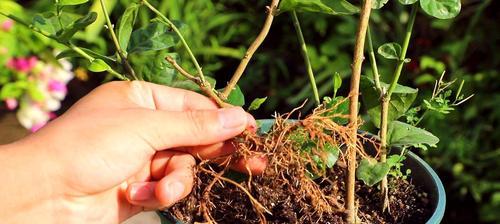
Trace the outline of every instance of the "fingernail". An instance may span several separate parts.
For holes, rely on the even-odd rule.
[[[131,200],[136,201],[144,201],[149,199],[153,197],[154,193],[154,186],[149,183],[135,183],[130,186],[131,188],[129,192],[130,192],[130,196]]]
[[[170,202],[170,204],[173,204],[178,201],[181,200],[185,189],[184,184],[183,184],[180,182],[173,182],[169,184],[167,190],[167,195],[168,199]]]
[[[257,129],[257,124],[254,117],[251,114],[247,113],[247,130],[249,130],[251,132],[255,132]]]
[[[243,126],[247,124],[247,118],[246,114],[243,109],[242,109],[238,107],[231,107],[233,108],[229,108],[219,109],[219,119],[223,127],[227,129],[232,129],[237,128]]]

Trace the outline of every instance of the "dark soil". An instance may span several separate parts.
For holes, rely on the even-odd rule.
[[[296,122],[288,122],[286,118],[277,117],[274,127],[264,136],[246,133],[234,142],[238,150],[226,161],[225,166],[211,165],[205,161],[198,165],[196,171],[195,185],[192,192],[187,198],[170,208],[168,212],[178,219],[186,223],[334,223],[346,223],[345,194],[345,181],[347,174],[346,157],[348,153],[344,149],[339,152],[339,157],[335,165],[330,170],[320,166],[317,158],[321,158],[324,165],[325,149],[335,146],[341,149],[350,141],[351,127],[337,124],[334,120],[338,116],[320,108],[303,120]],[[430,217],[432,209],[427,194],[409,181],[401,177],[389,179],[389,211],[382,212],[382,201],[380,190],[375,186],[369,187],[361,182],[356,182],[356,203],[358,218],[363,223],[424,223]],[[255,156],[267,155],[268,165],[264,173],[258,176],[248,176],[231,172],[227,167],[235,161]],[[359,133],[355,148],[358,159],[372,157],[364,151],[365,144],[378,151],[377,140]],[[312,179],[311,174],[320,178]]]
[[[432,214],[428,195],[409,181],[401,179],[389,179],[390,213],[381,213],[381,201],[379,189],[369,187],[360,182],[357,183],[357,195],[359,207],[358,216],[365,223],[394,223],[417,224],[425,223]],[[345,223],[345,213],[340,210],[330,214],[315,214],[311,205],[297,199],[289,189],[274,179],[269,179],[265,175],[253,178],[251,192],[259,202],[271,211],[272,215],[266,213],[265,217],[268,223]],[[260,223],[259,217],[254,210],[248,196],[235,186],[226,183],[222,184],[220,182],[213,185],[212,192],[215,197],[212,200],[212,217],[218,223]],[[200,172],[198,182],[192,194],[169,210],[176,218],[186,223],[202,222],[206,221],[200,211],[200,200],[207,185],[214,177]],[[342,202],[344,197],[344,173],[342,169],[336,168],[328,174],[329,180],[315,180],[325,194],[329,192],[336,192],[338,202]],[[245,182],[239,182],[244,186]]]

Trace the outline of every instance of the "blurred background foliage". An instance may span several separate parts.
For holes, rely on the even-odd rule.
[[[418,88],[421,93],[417,103],[430,96],[436,79],[446,70],[445,80],[465,80],[464,94],[476,94],[472,99],[459,107],[444,118],[438,114],[429,114],[420,125],[431,131],[441,139],[437,149],[420,152],[438,172],[446,185],[448,202],[445,223],[500,223],[500,161],[500,131],[496,130],[500,122],[500,78],[498,72],[500,68],[500,16],[498,12],[500,2],[491,0],[462,0],[462,11],[458,17],[452,20],[434,20],[422,13],[418,15],[412,42],[407,56],[413,60],[405,66],[401,80],[402,84]],[[150,0],[163,12],[172,19],[179,20],[187,25],[183,32],[202,65],[205,73],[213,76],[218,82],[220,88],[231,77],[246,49],[260,30],[265,17],[265,7],[269,1],[213,0],[188,1],[184,0]],[[268,118],[276,112],[286,112],[300,105],[305,99],[310,98],[303,112],[310,110],[313,102],[312,94],[293,25],[288,14],[282,14],[276,18],[268,38],[254,56],[240,84],[248,103],[255,98],[268,96],[268,101],[255,114],[257,118]],[[357,18],[350,16],[340,17],[317,14],[300,13],[299,15],[319,88],[320,96],[333,96],[333,76],[337,71],[344,79],[344,83],[338,95],[346,95],[349,85],[350,68]],[[372,15],[371,28],[375,47],[387,42],[399,42],[409,15],[409,8],[391,1],[381,10],[375,10]],[[104,20],[100,19],[76,37],[82,41],[78,44],[104,54],[109,53],[111,40],[103,30]],[[104,74],[90,74],[88,81],[74,80],[69,87],[70,94],[63,109],[104,80]],[[52,1],[17,1],[25,8],[19,16],[30,19],[31,13],[43,11],[54,6]],[[124,10],[133,0],[106,0],[115,22],[120,17]],[[394,69],[391,62],[378,58],[381,76],[390,75]],[[58,48],[57,44],[49,43],[42,45],[29,41],[23,42],[35,44],[29,48],[32,54],[40,54],[48,46]],[[139,12],[137,27],[153,18],[144,10]],[[195,72],[188,60],[182,60],[183,67]],[[369,63],[365,62],[363,75],[371,75]],[[37,39],[27,31],[18,37]],[[96,12],[101,13],[96,1],[90,4]],[[77,7],[74,12],[83,14],[87,7]],[[180,58],[188,59],[185,51],[179,49]],[[138,60],[155,61],[148,55]],[[20,45],[18,54],[26,54]]]

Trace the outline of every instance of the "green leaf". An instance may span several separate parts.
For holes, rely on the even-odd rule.
[[[323,107],[329,111],[324,114],[327,116],[332,116],[332,120],[337,123],[343,125],[347,124],[348,120],[347,116],[349,113],[349,100],[346,100],[344,97],[340,96],[332,99],[333,98],[328,97],[324,97],[322,105],[325,106]]]
[[[0,92],[0,99],[3,100],[4,100],[8,98],[20,98],[26,88],[26,82],[21,82],[25,84],[20,85],[20,82],[15,82],[13,83],[8,83],[2,86]]]
[[[177,61],[179,57],[176,53],[161,52],[157,53],[156,52],[153,54],[147,54],[141,55],[147,59],[145,62],[138,66],[139,76],[143,78],[145,82],[146,81],[167,86],[171,86],[178,72],[173,68],[170,65],[164,58],[168,56],[172,57]]]
[[[38,14],[33,17],[32,22],[33,27],[34,27],[51,35],[56,35],[61,29],[61,28],[54,13],[45,13],[43,14]]]
[[[372,3],[372,9],[379,9],[383,7],[388,1],[389,0],[373,0]]]
[[[413,4],[419,0],[399,0],[400,3],[404,5],[409,5]]]
[[[125,11],[123,15],[120,19],[117,31],[117,36],[120,47],[125,51],[127,49],[131,35],[132,33],[136,18],[140,8],[140,4],[132,3]]]
[[[231,92],[228,97],[227,99],[227,103],[237,106],[243,106],[245,103],[244,95],[239,86],[237,85]]]
[[[406,123],[401,122],[397,121],[389,122],[387,136],[388,145],[393,146],[416,146],[422,144],[427,145],[434,148],[439,141],[439,139],[431,133],[423,129],[418,128]]]
[[[399,60],[399,58],[401,54],[401,46],[397,43],[392,42],[390,43],[386,43],[382,45],[378,48],[378,54],[382,56],[387,59],[395,60]]]
[[[397,84],[395,89],[392,95],[389,103],[388,120],[389,122],[397,119],[404,115],[406,111],[410,108],[416,97],[418,93],[418,89],[408,87]],[[376,127],[380,127],[380,115],[381,111],[380,98],[380,93],[376,90],[374,82],[372,79],[362,75],[360,86],[362,93],[362,99],[365,107],[373,123]],[[388,89],[389,84],[381,82],[381,87]]]
[[[450,19],[456,17],[459,13],[461,9],[461,4],[460,0],[420,0],[420,5],[424,12],[425,12],[429,15],[439,19]]]
[[[329,143],[325,143],[324,148],[324,162],[327,168],[332,168],[335,164],[338,159],[340,151],[338,147]]]
[[[79,31],[84,29],[91,24],[96,21],[97,17],[97,13],[93,12],[89,12],[88,14],[83,17],[80,18],[75,21],[66,28],[64,28],[63,32],[59,35],[57,36],[59,40],[59,41],[64,42],[68,41],[75,33]]]
[[[386,163],[377,162],[377,160],[371,158],[369,159],[362,159],[356,171],[356,175],[358,179],[363,181],[366,185],[371,186],[375,185],[379,182],[387,175],[390,170],[390,166]]]
[[[170,27],[162,23],[157,22],[153,23],[150,23],[147,27],[136,30],[132,32],[128,48],[127,47],[129,53],[149,51],[153,51],[162,50],[173,46],[177,43],[178,39],[174,33],[170,31]]]
[[[339,73],[337,72],[336,72],[333,77],[333,84],[334,98],[336,95],[339,88],[340,90],[340,88],[342,84],[342,79]]]
[[[253,100],[248,108],[248,111],[257,110],[267,99],[267,97],[263,97],[265,98],[257,98]]]
[[[107,63],[100,59],[96,59],[91,62],[92,63],[88,66],[88,70],[92,71],[93,72],[101,72],[106,71],[111,68],[110,67]]]
[[[90,0],[59,0],[58,4],[62,6],[77,5],[83,4],[89,1]]]
[[[343,0],[283,0],[280,4],[279,9],[279,13],[294,10],[301,12],[316,12],[334,15],[350,15],[359,12],[358,8],[347,1]]]

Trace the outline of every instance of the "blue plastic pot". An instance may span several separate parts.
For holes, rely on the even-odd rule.
[[[433,169],[423,160],[418,156],[412,152],[408,152],[406,160],[404,162],[404,168],[412,170],[411,177],[414,181],[413,182],[423,189],[429,196],[430,202],[433,208],[433,214],[425,224],[440,224],[445,212],[446,202],[446,195],[444,187],[439,177]],[[259,132],[263,134],[268,132],[274,123],[274,119],[263,119],[257,121],[259,126]],[[163,212],[159,214],[162,220],[162,224],[184,224],[169,214]],[[400,149],[396,148],[392,152],[400,152]]]

